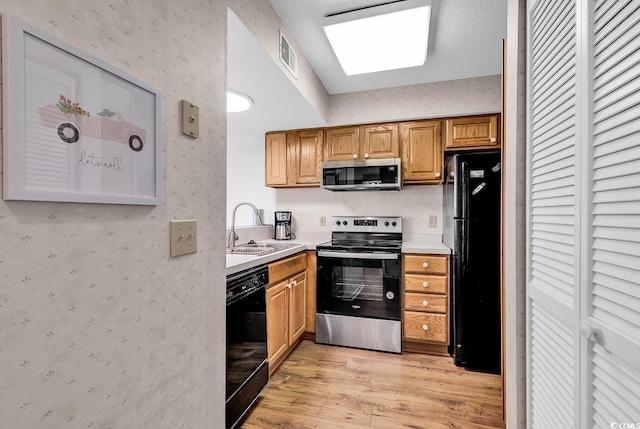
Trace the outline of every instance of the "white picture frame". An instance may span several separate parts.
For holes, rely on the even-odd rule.
[[[18,200],[148,205],[161,204],[162,176],[161,109],[161,94],[159,90],[116,68],[11,15],[4,14],[2,27],[3,107],[3,200]]]

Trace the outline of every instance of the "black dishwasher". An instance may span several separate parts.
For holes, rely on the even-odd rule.
[[[263,265],[227,276],[226,359],[226,428],[234,428],[238,426],[247,412],[269,381],[269,368],[267,360],[267,342],[265,290],[268,283],[268,267]]]

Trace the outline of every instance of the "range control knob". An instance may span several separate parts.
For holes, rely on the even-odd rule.
[[[385,221],[384,224],[387,228],[389,226],[389,222],[387,221]]]
[[[339,221],[340,220],[336,221],[336,225],[338,226],[342,223]]]
[[[347,225],[347,221],[346,220],[341,223],[345,226]]]
[[[392,225],[394,228],[397,224],[396,221],[392,221]]]

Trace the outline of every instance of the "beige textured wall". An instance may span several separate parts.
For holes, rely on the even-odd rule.
[[[226,0],[0,0],[0,13],[11,13],[162,90],[163,204],[156,207],[118,205],[0,201],[0,427],[4,429],[65,428],[223,428],[224,414],[224,295],[225,172]],[[198,219],[198,254],[169,259],[168,221],[177,217]],[[201,137],[193,142],[179,133],[179,100],[186,99],[200,105]]]
[[[501,76],[488,76],[486,77],[464,79],[384,89],[332,95],[330,99],[329,112],[329,125],[331,126],[369,122],[377,122],[397,120],[429,118],[462,115],[501,112]]]
[[[408,234],[442,234],[443,212],[443,203],[442,186],[436,185],[415,185],[403,187],[401,191],[369,192],[333,192],[318,188],[276,189],[276,203],[278,210],[292,211],[294,232],[325,232],[330,235],[332,225],[330,221],[331,216],[344,215],[403,216],[403,233]],[[437,216],[437,226],[432,228],[428,227],[428,215]],[[325,226],[320,226],[320,216],[325,216],[327,221]]]

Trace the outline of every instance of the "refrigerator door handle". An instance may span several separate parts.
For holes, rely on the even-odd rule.
[[[469,241],[469,220],[467,219],[460,220],[461,232],[460,260],[461,264],[460,271],[464,277],[468,271]]]
[[[460,209],[459,209],[461,218],[466,219],[469,217],[469,188],[469,183],[468,162],[462,161],[460,164],[460,170],[458,176],[459,183],[460,189]]]

